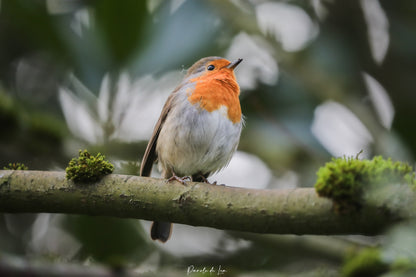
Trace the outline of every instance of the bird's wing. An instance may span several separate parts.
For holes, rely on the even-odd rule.
[[[172,101],[175,95],[176,89],[168,98],[163,108],[160,116],[156,124],[151,138],[149,141],[141,163],[140,172],[140,176],[150,176],[151,171],[153,164],[157,158],[156,147],[158,139],[160,132],[169,113],[172,108]]]

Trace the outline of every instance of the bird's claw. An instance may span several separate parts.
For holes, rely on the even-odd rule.
[[[203,182],[211,185],[217,185],[217,181],[212,182],[212,183],[208,181],[208,180],[205,176],[201,175],[200,177],[202,178]]]
[[[176,181],[180,182],[183,185],[187,185],[186,181],[192,181],[192,178],[189,176],[179,177],[175,175],[174,175],[168,179],[167,178],[167,182]]]

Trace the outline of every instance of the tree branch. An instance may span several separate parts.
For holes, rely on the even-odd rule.
[[[386,208],[385,202],[364,207],[360,212],[350,215],[338,215],[332,211],[332,201],[317,196],[314,189],[308,188],[273,190],[257,190],[189,182],[186,186],[176,182],[168,183],[163,179],[111,174],[94,184],[76,184],[65,179],[65,172],[31,171],[17,171],[0,170],[0,212],[13,213],[62,213],[110,216],[151,220],[161,220],[197,226],[206,226],[220,229],[262,233],[289,234],[315,234],[324,235],[347,234],[359,234],[374,235],[382,232],[384,228],[400,220],[400,214]]]

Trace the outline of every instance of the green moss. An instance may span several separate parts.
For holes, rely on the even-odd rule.
[[[358,252],[354,251],[348,253],[341,269],[341,275],[345,277],[354,277],[381,276],[388,272],[395,276],[397,275],[404,276],[415,276],[416,270],[415,261],[407,258],[401,258],[388,262],[381,260],[381,250],[377,248],[367,248]]]
[[[394,261],[391,265],[391,271],[397,273],[398,275],[401,274],[408,276],[416,276],[416,267],[415,260],[413,259],[403,258],[399,258],[395,260]]]
[[[105,156],[100,153],[95,156],[91,155],[87,150],[81,151],[80,149],[78,158],[73,158],[66,169],[66,178],[74,180],[76,182],[81,182],[85,183],[98,181],[100,179],[105,175],[112,173],[115,167],[109,162],[105,160]]]
[[[341,270],[342,276],[349,277],[357,277],[364,276],[362,277],[373,276],[379,276],[389,270],[389,266],[381,260],[380,250],[375,248],[368,248],[357,253],[359,254],[355,253],[348,256]]]
[[[22,163],[9,163],[8,166],[3,167],[4,170],[28,170],[28,167]]]
[[[394,162],[390,159],[384,159],[380,156],[376,156],[371,160],[360,160],[356,158],[347,157],[339,158],[334,158],[323,167],[320,168],[317,173],[317,181],[315,185],[315,189],[320,196],[331,198],[334,203],[334,210],[340,213],[347,213],[359,210],[362,204],[363,191],[371,185],[382,185],[404,183],[416,185],[416,181],[414,172],[411,166],[403,162]]]

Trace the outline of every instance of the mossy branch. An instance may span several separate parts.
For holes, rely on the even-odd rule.
[[[289,234],[318,234],[322,235],[349,234],[359,234],[374,235],[380,233],[386,227],[401,219],[401,214],[393,207],[386,205],[385,200],[365,206],[358,212],[347,215],[340,215],[334,212],[331,200],[319,197],[313,188],[306,188],[275,190],[257,190],[189,182],[186,186],[176,182],[168,183],[163,179],[111,174],[92,184],[77,184],[65,178],[65,172],[23,171],[0,170],[0,212],[13,213],[60,213],[108,216],[154,220],[162,220],[196,226],[207,226],[220,229],[264,233]]]

